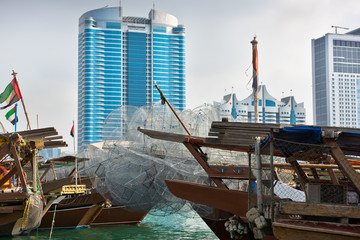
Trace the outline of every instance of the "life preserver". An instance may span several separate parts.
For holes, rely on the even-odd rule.
[[[10,179],[4,183],[0,188],[1,189],[3,190],[8,189],[13,187],[11,179]],[[0,179],[1,179],[5,176],[7,175],[8,171],[4,166],[0,166]]]

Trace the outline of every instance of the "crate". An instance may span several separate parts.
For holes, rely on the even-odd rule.
[[[320,203],[341,204],[347,204],[347,186],[342,185],[322,184],[307,183],[305,191],[306,191],[307,201],[309,203]]]
[[[62,186],[60,193],[61,195],[66,194],[84,193],[85,193],[86,189],[86,185],[77,185],[77,192],[76,189],[76,185],[66,185]]]

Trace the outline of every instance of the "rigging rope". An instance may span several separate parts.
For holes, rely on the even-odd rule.
[[[49,240],[51,240],[53,229],[55,221],[56,207],[58,205],[55,204],[54,208],[54,212],[52,222],[50,233]]]
[[[30,205],[31,195],[29,195],[29,197],[26,203],[25,209],[24,209],[22,221],[21,226],[21,230],[24,230],[26,227],[28,222],[28,218]]]

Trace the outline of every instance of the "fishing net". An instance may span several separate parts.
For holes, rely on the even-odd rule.
[[[183,180],[198,183],[209,184],[208,176],[191,154],[182,144],[159,140],[150,138],[138,131],[138,127],[165,132],[188,135],[168,106],[158,103],[151,107],[147,106],[139,108],[131,106],[123,106],[115,110],[108,115],[103,128],[103,136],[104,142],[100,148],[95,145],[89,146],[89,150],[85,154],[90,160],[85,162],[82,167],[82,175],[95,176],[94,183],[98,192],[114,204],[130,207],[135,210],[151,211],[150,214],[164,216],[190,208],[183,207],[188,202],[176,197],[169,191],[164,180]],[[188,110],[177,113],[192,134],[198,136],[206,136],[211,126],[212,121],[218,121],[218,110],[207,104],[192,110]],[[211,211],[205,207],[196,206],[204,214],[209,215]]]

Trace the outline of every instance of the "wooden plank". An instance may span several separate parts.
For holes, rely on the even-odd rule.
[[[319,180],[319,178],[318,174],[316,170],[316,168],[310,168],[311,171],[315,180]],[[300,165],[301,167],[301,164]]]
[[[305,168],[326,169],[339,169],[339,166],[336,164],[299,164],[300,167]],[[291,164],[289,163],[274,163],[274,166],[280,168],[291,168]],[[264,167],[270,167],[270,163],[266,162],[263,162],[262,165]],[[356,169],[360,169],[360,165],[353,165],[353,168]]]
[[[3,143],[0,148],[0,160],[4,158],[9,154],[10,150],[9,144],[5,143]]]
[[[203,155],[200,148],[193,144],[188,142],[185,142],[183,143],[185,146],[198,162],[207,173],[209,174],[210,168],[210,166],[208,165],[206,157]],[[214,177],[216,178],[211,178],[214,182],[219,188],[226,188],[227,190],[227,186],[225,185],[221,179]]]
[[[46,148],[62,147],[66,147],[67,145],[67,143],[63,141],[46,141],[48,142],[44,142],[45,149]]]
[[[332,169],[327,169],[331,180],[334,185],[339,185],[339,181],[336,175],[335,174],[334,170]]]
[[[208,173],[210,177],[222,178],[231,179],[239,179],[248,180],[249,178],[248,167],[246,166],[232,166],[214,165],[209,165],[210,168]],[[255,176],[252,175],[252,179],[255,179]]]
[[[15,211],[19,211],[24,210],[25,206],[23,205],[13,205],[11,206],[0,206],[0,213],[13,213]]]
[[[360,234],[358,230],[356,225],[351,227],[351,225],[340,224],[332,223],[324,223],[323,221],[319,227],[318,222],[302,221],[300,220],[296,222],[294,221],[290,221],[290,225],[286,220],[279,220],[272,223],[274,236],[278,239],[283,240],[340,240],[357,240],[360,238]],[[323,225],[327,225],[326,227]]]
[[[26,183],[23,169],[17,153],[17,151],[13,143],[12,144],[10,150],[10,151],[12,154],[15,161],[15,167],[17,170],[18,177],[20,178],[21,184],[22,187],[24,192],[26,192],[28,191]]]
[[[221,122],[216,121],[212,122],[211,128],[225,128],[246,129],[251,130],[249,129],[254,129],[258,130],[261,129],[264,131],[269,131],[270,134],[270,129],[279,129],[284,127],[285,126],[291,126],[293,125],[275,124],[266,123],[268,124],[258,123],[254,123],[234,122]]]
[[[4,177],[0,179],[0,187],[5,183],[15,174],[16,174],[17,170],[17,168],[12,168]],[[24,166],[30,159],[31,158],[27,158],[23,161],[22,162],[22,166]]]
[[[188,135],[171,133],[144,129],[140,127],[138,127],[138,131],[139,131],[152,138],[169,141],[174,142],[182,143]]]
[[[28,198],[25,192],[10,192],[8,193],[0,193],[0,203],[11,202],[22,201]]]
[[[330,148],[332,153],[332,155],[339,167],[347,178],[351,181],[357,193],[360,194],[360,177],[359,173],[357,173],[340,148],[334,140],[335,139],[325,139],[325,141]]]
[[[50,141],[59,139],[63,139],[63,137],[61,136],[55,136],[53,137],[48,137],[44,138],[44,141]]]
[[[40,181],[42,181],[45,177],[47,173],[48,173],[51,168],[51,166],[48,166],[44,172],[43,173],[41,177],[40,176]]]
[[[45,194],[60,188],[64,185],[66,185],[72,182],[72,176],[70,176],[65,178],[64,178],[45,183],[42,184],[43,191]]]
[[[231,129],[225,128],[212,128],[208,131],[211,133],[226,134],[234,134],[234,135],[238,134],[242,135],[247,134],[253,136],[267,136],[269,135],[269,131],[264,131],[261,129],[252,129],[251,131],[247,129],[237,129],[229,128]]]
[[[256,140],[250,139],[227,139],[211,138],[206,138],[204,142],[204,143],[200,144],[204,146],[204,144],[210,144],[225,145],[224,147],[226,147],[226,145],[240,146],[246,146],[247,148],[247,150],[249,150],[249,146],[253,145],[255,141]]]
[[[300,202],[280,201],[279,208],[279,212],[283,214],[309,215],[312,216],[335,217],[342,218],[355,218],[360,219],[360,207],[347,205],[323,204],[312,204]]]
[[[213,121],[211,127],[214,128],[232,128],[239,129],[243,128],[244,129],[271,129],[275,130],[275,131],[285,127],[306,126],[310,127],[314,127],[321,128],[323,132],[324,131],[343,132],[360,132],[360,128],[340,127],[335,127],[316,125],[302,125],[280,124],[274,124],[266,123],[268,124],[259,123],[255,123],[233,122],[229,122]]]
[[[92,205],[88,210],[83,216],[79,222],[77,226],[78,227],[83,226],[87,226],[91,224],[101,212],[103,210],[104,206],[105,205]]]
[[[307,177],[307,176],[304,171],[299,164],[296,159],[292,157],[288,157],[287,159],[286,157],[286,161],[291,164],[291,165],[295,171],[299,179],[301,187],[303,191],[305,190],[305,186],[309,181]]]

